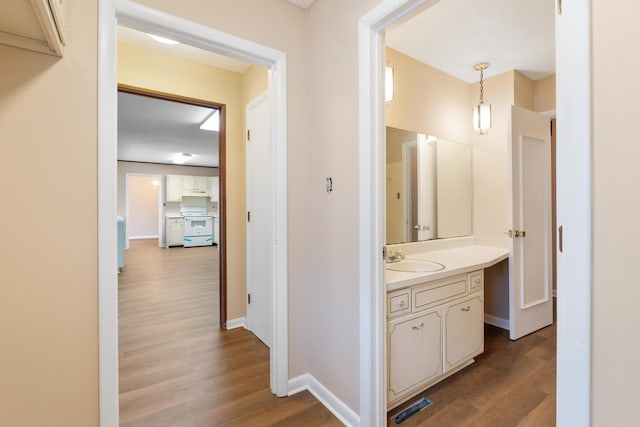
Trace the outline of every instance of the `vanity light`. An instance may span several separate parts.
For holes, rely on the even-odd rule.
[[[185,163],[193,157],[193,155],[189,153],[179,153],[174,157],[173,162],[175,164],[183,164]]]
[[[393,100],[394,94],[394,77],[393,68],[385,65],[385,102],[389,102],[389,101]]]
[[[480,72],[480,98],[478,103],[473,110],[473,121],[474,131],[478,131],[480,135],[486,134],[491,125],[491,105],[484,102],[484,88],[483,73],[488,67],[490,63],[479,63],[474,66],[475,70]]]
[[[219,131],[220,119],[220,110],[216,109],[215,109],[213,113],[204,121],[200,127],[200,129],[204,130],[213,131]]]
[[[162,43],[168,45],[174,45],[179,44],[179,42],[163,37],[155,35],[156,34],[147,33],[148,36],[154,40],[160,43]]]

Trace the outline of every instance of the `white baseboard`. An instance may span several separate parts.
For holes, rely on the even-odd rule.
[[[246,319],[245,317],[241,317],[239,318],[238,318],[227,320],[226,325],[226,329],[228,330],[237,328],[241,327],[246,328],[246,322],[245,324]]]
[[[289,396],[305,390],[307,390],[343,423],[347,426],[356,427],[360,425],[360,419],[358,415],[322,384],[310,374],[307,373],[289,380]]]
[[[509,330],[509,320],[507,319],[502,318],[485,313],[484,318],[484,322],[491,325],[507,330]]]
[[[158,237],[158,235],[153,235],[155,236],[130,236],[129,238],[130,240],[145,239],[157,239]]]

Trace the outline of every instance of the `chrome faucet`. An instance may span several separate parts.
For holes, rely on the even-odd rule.
[[[400,262],[400,261],[405,259],[405,255],[400,251],[392,251],[387,255],[386,260],[387,263],[391,263]]]

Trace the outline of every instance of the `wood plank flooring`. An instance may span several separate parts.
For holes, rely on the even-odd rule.
[[[548,327],[515,341],[509,340],[507,331],[485,324],[485,352],[476,358],[476,362],[465,369],[415,397],[424,396],[433,401],[433,405],[402,423],[402,427],[448,427],[472,426],[477,427],[546,427],[555,426],[556,389],[556,323]],[[410,401],[390,411],[388,415],[392,416],[415,400]],[[390,420],[387,426],[396,426]]]
[[[287,398],[277,398],[269,391],[269,351],[252,333],[240,328],[227,331],[220,331],[218,317],[218,247],[174,248],[168,250],[157,247],[157,240],[133,240],[126,256],[126,264],[119,277],[120,426],[125,427],[141,427],[282,426],[338,426],[343,425],[307,391]]]

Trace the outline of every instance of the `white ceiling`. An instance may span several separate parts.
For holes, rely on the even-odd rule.
[[[201,130],[200,125],[213,113],[213,109],[143,96],[118,92],[118,160],[171,164],[173,158],[176,154],[185,152],[193,155],[192,159],[184,165],[218,167],[218,132]]]
[[[466,82],[471,83],[479,81],[479,73],[472,68],[479,62],[489,62],[491,67],[484,73],[487,78],[514,69],[535,80],[555,74],[555,25],[554,0],[441,0],[434,5],[386,34],[386,42],[388,46],[437,69]]]

